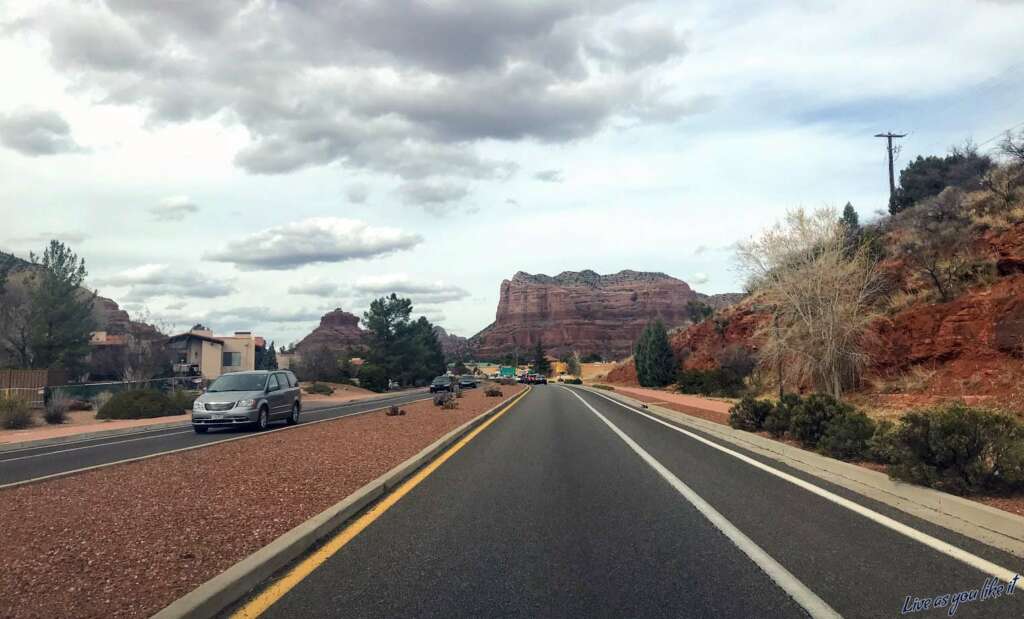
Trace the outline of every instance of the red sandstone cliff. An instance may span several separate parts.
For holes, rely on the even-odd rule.
[[[296,349],[300,354],[324,347],[335,352],[346,352],[364,345],[365,341],[365,332],[359,326],[359,317],[338,308],[329,312],[322,317],[319,326],[297,344]]]
[[[699,297],[685,282],[661,273],[625,271],[610,275],[601,275],[586,269],[581,272],[564,272],[554,277],[519,272],[510,280],[502,281],[495,322],[471,339],[481,358],[495,358],[519,350],[520,354],[527,353],[540,338],[549,354],[556,355],[574,350],[582,355],[597,353],[607,358],[622,358],[629,354],[638,335],[649,322],[660,319],[670,328],[688,323],[687,303]]]

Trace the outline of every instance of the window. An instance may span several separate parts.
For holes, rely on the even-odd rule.
[[[241,353],[237,352],[224,352],[223,355],[222,365],[225,367],[237,367],[241,366]]]
[[[267,391],[277,391],[280,387],[277,375],[271,375],[267,384]]]
[[[291,371],[285,373],[290,387],[294,387],[298,386],[298,381],[296,377]]]

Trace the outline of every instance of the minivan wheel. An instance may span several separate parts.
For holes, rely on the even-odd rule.
[[[290,414],[287,420],[287,425],[294,425],[298,424],[299,420],[300,411],[298,403],[294,403]]]
[[[256,431],[263,431],[267,429],[269,422],[268,412],[266,408],[261,408],[259,414],[258,419],[255,426]]]

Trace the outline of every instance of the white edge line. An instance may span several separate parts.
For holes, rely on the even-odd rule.
[[[738,452],[620,402],[603,394],[590,391],[591,393],[689,437],[793,484],[801,488],[852,511],[881,525],[948,556],[958,560],[990,576],[994,576],[1007,583],[1013,580],[1018,573],[1003,567],[946,542],[922,532],[891,518],[818,486],[792,475],[779,470]]]
[[[67,476],[88,471],[126,463],[135,462],[157,457],[199,449],[234,441],[268,435],[277,432],[295,429],[369,413],[380,411],[387,407],[386,405],[364,411],[361,411],[324,419],[307,422],[292,426],[287,426],[256,433],[251,433],[183,448],[149,454],[143,456],[90,466],[14,482],[0,486],[1,490]],[[419,399],[413,399],[409,403],[419,401]],[[317,409],[315,412],[328,409]]]
[[[577,398],[664,479],[688,501],[741,551],[746,555],[773,581],[781,588],[798,604],[814,618],[837,618],[842,617],[816,594],[742,532],[694,491],[579,395],[576,391],[568,390]]]

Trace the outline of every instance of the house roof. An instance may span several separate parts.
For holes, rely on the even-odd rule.
[[[224,344],[223,340],[213,337],[200,334],[193,332],[187,332],[185,333],[175,335],[168,338],[168,343],[185,340],[186,341],[191,338],[219,344]]]

